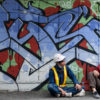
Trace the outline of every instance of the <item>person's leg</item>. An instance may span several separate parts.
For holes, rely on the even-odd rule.
[[[51,94],[51,95],[55,96],[59,95],[60,96],[61,94],[60,90],[59,90],[57,85],[55,84],[49,84],[48,87],[48,89]]]
[[[96,80],[96,89],[99,94],[100,94],[100,78],[97,77]]]
[[[96,88],[96,89],[100,96],[100,87]]]
[[[74,87],[63,87],[63,91],[64,90],[68,93],[72,93],[72,97],[73,96],[80,92],[82,90],[78,90]]]
[[[93,97],[98,99],[99,97],[100,99],[100,95],[98,93],[98,89],[97,89],[100,85],[100,83],[97,76],[96,78],[93,73],[94,72],[90,72],[88,75],[88,79],[91,90],[92,88]]]
[[[89,72],[88,77],[88,79],[90,87],[94,93],[96,90],[96,83],[95,76],[94,78],[93,72]]]

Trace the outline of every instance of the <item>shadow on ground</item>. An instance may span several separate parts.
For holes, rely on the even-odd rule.
[[[86,92],[86,96],[82,97],[71,97],[73,98],[59,97],[61,98],[52,97],[47,90],[40,90],[42,91],[37,91],[23,92],[0,92],[0,100],[36,100],[34,99],[39,100],[44,100],[42,99],[52,100],[59,100],[57,99],[63,100],[67,100],[65,99],[70,100],[94,100],[94,98],[93,98],[91,93],[90,92]]]

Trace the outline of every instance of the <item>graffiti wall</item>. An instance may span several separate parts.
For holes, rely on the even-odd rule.
[[[100,4],[99,0],[1,0],[0,3],[0,90],[17,91],[29,91],[41,89],[47,89],[48,79],[48,73],[50,68],[56,64],[53,61],[53,57],[55,53],[59,52],[66,56],[66,62],[72,70],[80,83],[84,83],[86,90],[89,90],[88,81],[87,76],[89,72],[95,69],[98,64],[100,64]],[[69,87],[72,83],[69,78],[68,81]]]

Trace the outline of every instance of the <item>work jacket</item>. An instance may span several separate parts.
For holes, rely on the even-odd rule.
[[[61,68],[57,65],[54,66],[58,75],[59,79],[59,86],[63,84],[64,80],[64,68]],[[69,67],[66,65],[67,75],[73,82],[75,84],[79,84],[79,83],[76,78],[75,76]],[[49,83],[51,84],[55,84],[58,85],[56,83],[54,70],[51,68],[49,72]]]

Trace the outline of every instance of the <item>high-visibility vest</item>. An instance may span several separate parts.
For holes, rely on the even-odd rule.
[[[64,87],[68,85],[66,84],[67,78],[67,70],[65,65],[64,68],[64,79],[62,84],[60,85],[59,83],[59,79],[58,74],[55,67],[52,67],[53,73],[54,71],[55,82],[57,86]]]

